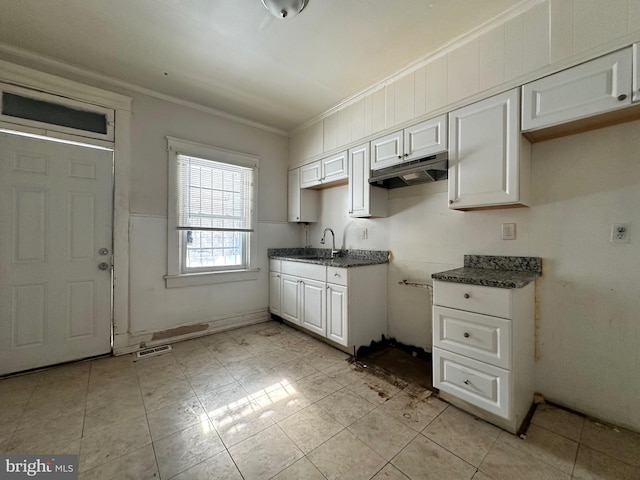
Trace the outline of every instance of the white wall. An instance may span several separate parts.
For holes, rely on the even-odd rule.
[[[389,193],[390,216],[385,219],[349,219],[346,214],[347,196],[346,186],[323,191],[321,220],[309,228],[312,246],[318,247],[323,227],[332,227],[346,248],[389,249],[393,253],[389,269],[389,333],[402,342],[431,350],[431,302],[427,290],[398,285],[401,279],[429,281],[431,273],[461,266],[464,254],[512,255],[539,256],[543,258],[543,274],[537,283],[539,325],[536,388],[550,399],[577,410],[619,424],[640,430],[640,356],[640,295],[638,291],[640,243],[640,122],[633,122],[533,145],[532,172],[533,199],[531,208],[462,212],[449,210],[447,204],[447,181],[393,190]],[[620,245],[609,243],[610,223],[632,222],[631,244]],[[518,239],[512,241],[500,240],[502,222],[516,222]],[[369,240],[360,240],[358,233],[365,226],[369,231]]]
[[[227,327],[243,320],[242,316],[259,313],[265,316],[268,305],[268,267],[267,248],[290,245],[297,241],[297,228],[286,223],[286,193],[288,138],[240,124],[175,104],[142,95],[134,95],[132,125],[130,251],[130,333],[144,340],[139,334],[166,330],[180,326],[205,323]],[[167,135],[259,156],[258,215],[259,222],[257,232],[260,275],[258,280],[222,284],[166,289],[163,277],[167,272],[167,180],[168,162],[166,148]]]

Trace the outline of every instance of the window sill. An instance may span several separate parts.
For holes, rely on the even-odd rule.
[[[164,276],[166,288],[176,288],[223,283],[228,283],[246,281],[257,280],[261,269],[252,269],[250,270],[228,271],[210,272],[169,275]]]

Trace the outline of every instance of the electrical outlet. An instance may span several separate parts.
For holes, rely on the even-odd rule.
[[[514,223],[503,223],[502,226],[502,239],[505,240],[515,240],[516,238],[516,224]]]
[[[363,228],[361,234],[361,239],[363,240],[367,240],[368,238],[368,230],[367,228]]]
[[[627,223],[618,223],[611,225],[611,234],[610,241],[613,243],[630,243],[630,230],[631,224]]]

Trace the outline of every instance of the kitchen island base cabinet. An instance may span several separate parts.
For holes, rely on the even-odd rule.
[[[535,338],[534,295],[535,284],[531,283],[521,288],[507,289],[447,282],[435,280],[434,286],[433,329],[433,381],[442,399],[514,434],[519,431],[533,403],[534,389]]]
[[[271,271],[280,274],[280,284],[271,287],[280,291],[280,298],[275,298],[278,293],[270,293],[271,302],[279,305],[279,309],[269,306],[272,313],[279,316],[293,326],[299,327],[319,338],[324,339],[334,346],[352,355],[356,355],[358,348],[381,340],[383,335],[387,335],[387,263],[346,268],[318,265],[282,260],[271,260],[271,268],[280,268],[281,272]]]

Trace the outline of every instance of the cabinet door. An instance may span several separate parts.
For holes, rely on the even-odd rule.
[[[347,151],[344,151],[330,157],[325,158],[321,160],[322,166],[322,182],[327,183],[347,179],[348,177],[348,168]]]
[[[370,172],[370,168],[369,143],[350,149],[348,153],[349,163],[348,204],[348,212],[351,217],[387,217],[387,190],[379,187],[374,187],[369,184]]]
[[[270,299],[269,304],[270,313],[276,315],[281,316],[281,273],[270,271],[269,294]]]
[[[403,131],[399,131],[394,133],[386,135],[371,142],[371,169],[375,170],[399,164],[403,162]]]
[[[520,177],[519,148],[520,141],[518,89],[509,91],[454,111],[449,114],[449,163],[448,186],[450,208],[469,208],[513,204],[519,201],[519,181]]]
[[[288,172],[288,222],[318,222],[319,205],[318,192],[314,190],[305,189],[301,189],[300,184],[300,168],[296,168]]]
[[[631,48],[627,48],[560,72],[522,86],[523,101],[522,131],[528,131],[558,125],[631,105],[632,81],[632,55]]]
[[[341,345],[348,346],[348,288],[345,286],[330,284],[327,287],[327,338]]]
[[[421,158],[447,150],[447,119],[446,114],[438,117],[404,129],[404,157],[406,161],[409,161]]]
[[[326,301],[326,283],[308,279],[301,279],[301,287],[300,291],[301,299],[301,326],[313,332],[326,337],[326,313],[325,309]]]
[[[294,323],[299,325],[301,321],[300,319],[301,314],[300,280],[298,277],[282,274],[281,277],[281,317]]]
[[[322,164],[319,160],[310,164],[304,165],[300,167],[300,186],[302,189],[320,185],[322,178]]]

